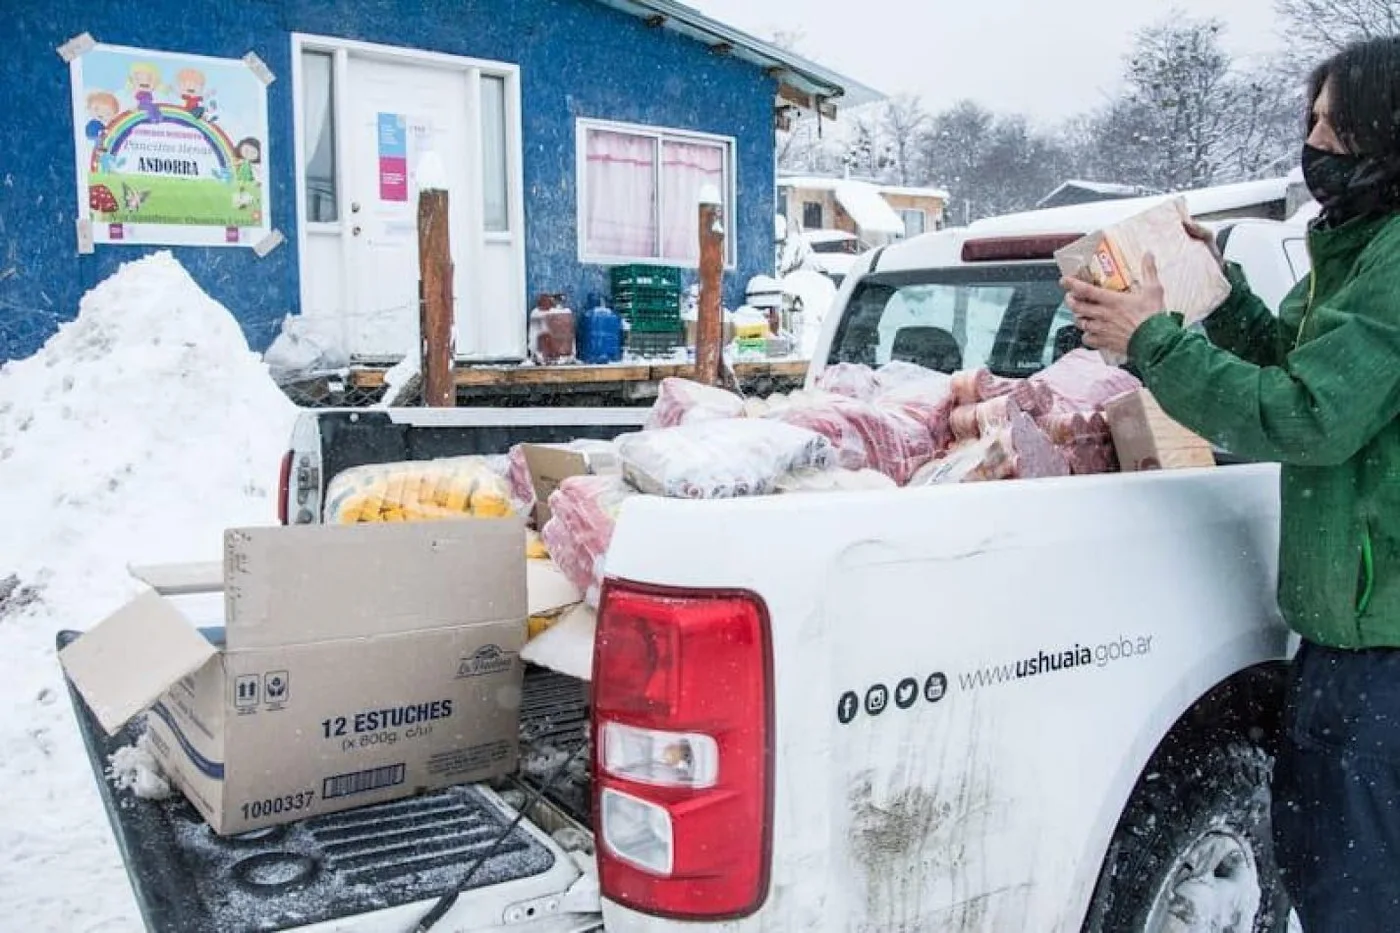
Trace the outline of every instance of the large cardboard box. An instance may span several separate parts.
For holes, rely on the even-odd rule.
[[[226,531],[224,564],[155,568],[138,572],[154,589],[136,598],[60,652],[60,663],[109,734],[146,710],[151,745],[167,775],[220,834],[236,833],[396,798],[455,783],[483,781],[514,770],[518,754],[518,717],[527,608],[523,524],[519,519],[480,519],[449,522],[255,528]],[[225,642],[217,646],[194,627],[178,607],[179,594],[223,591]]]
[[[1215,465],[1214,452],[1208,441],[1192,432],[1170,418],[1147,389],[1139,389],[1109,400],[1105,405],[1105,414],[1109,423],[1121,470],[1127,472],[1160,469],[1210,467]]]

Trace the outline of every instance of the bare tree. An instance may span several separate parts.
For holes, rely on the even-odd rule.
[[[908,185],[925,181],[920,151],[922,138],[930,124],[931,117],[923,108],[920,98],[916,96],[901,95],[889,101],[883,112],[880,127],[887,142],[894,162],[890,175],[901,185]]]
[[[1398,35],[1400,31],[1400,0],[1274,0],[1276,14],[1286,23],[1286,34],[1293,48],[1309,57],[1319,57],[1339,50],[1352,41]]]

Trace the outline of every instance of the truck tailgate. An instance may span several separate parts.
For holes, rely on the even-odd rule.
[[[433,902],[471,882],[449,917],[472,916],[474,929],[556,912],[562,895],[581,874],[572,859],[529,820],[509,829],[514,814],[484,786],[457,786],[423,796],[323,816],[234,837],[217,837],[181,794],[164,801],[147,801],[115,788],[105,775],[109,755],[138,738],[140,727],[134,724],[109,738],[71,683],[69,689],[79,728],[147,929],[167,933],[232,933],[297,929],[421,904],[411,923]],[[78,637],[78,632],[59,633],[59,649]],[[443,933],[459,927],[445,919]],[[561,705],[556,684],[552,706]],[[335,924],[337,931],[361,927]]]

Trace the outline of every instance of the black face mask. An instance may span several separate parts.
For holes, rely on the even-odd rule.
[[[1353,191],[1353,183],[1362,162],[1357,156],[1329,152],[1305,144],[1302,156],[1302,166],[1305,183],[1313,196],[1325,210],[1345,199]]]

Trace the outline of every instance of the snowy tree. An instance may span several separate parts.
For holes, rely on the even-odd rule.
[[[1297,53],[1294,58],[1295,66],[1306,69],[1318,59],[1337,51],[1354,40],[1400,35],[1400,0],[1275,0],[1275,12],[1286,23],[1285,34],[1291,40],[1289,44]]]
[[[930,182],[948,188],[951,198],[944,211],[952,223],[963,223],[972,217],[974,201],[980,201],[981,186],[981,155],[987,148],[995,118],[992,112],[970,100],[965,100],[932,118],[921,149],[923,161],[927,168]],[[977,216],[986,215],[979,203]]]
[[[893,161],[889,172],[890,180],[902,185],[922,184],[927,182],[920,150],[922,139],[929,127],[931,118],[917,96],[901,95],[888,102],[882,115],[880,126]]]

